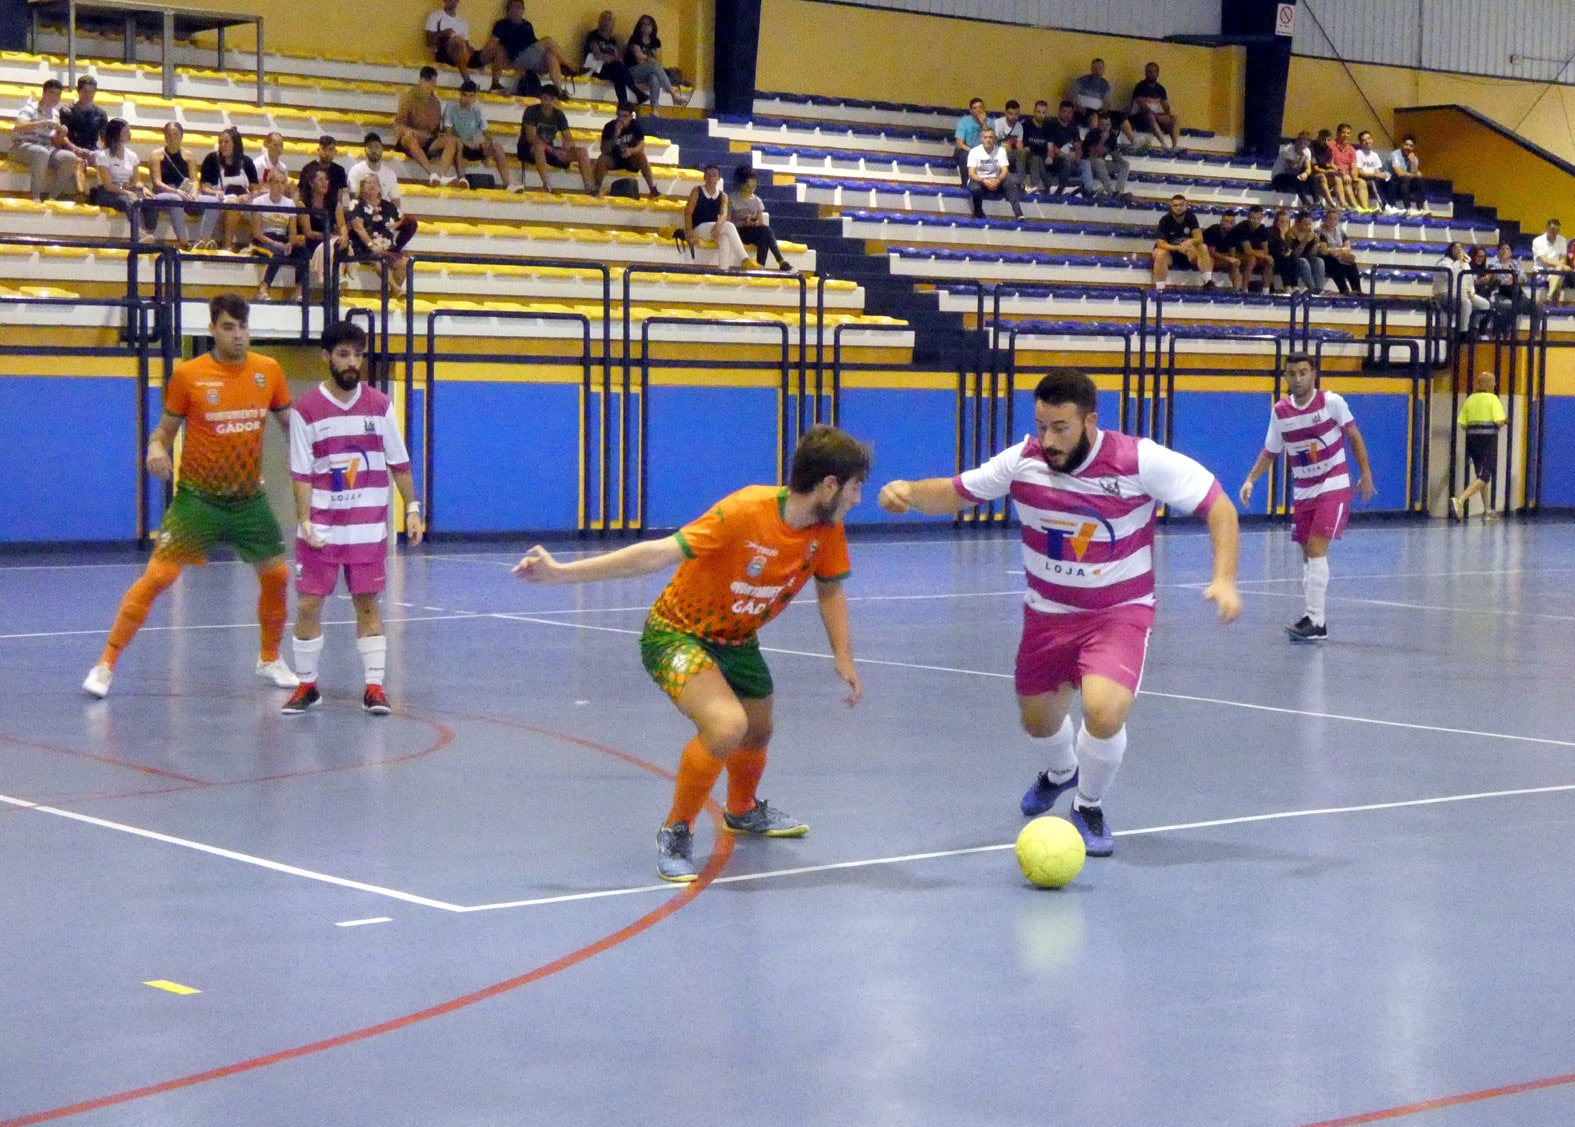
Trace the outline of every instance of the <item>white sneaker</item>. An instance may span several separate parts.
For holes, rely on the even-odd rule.
[[[290,668],[288,664],[281,658],[265,663],[259,658],[256,667],[257,675],[271,682],[275,687],[290,689],[298,687],[300,683],[299,679]]]
[[[108,664],[101,663],[94,666],[82,684],[82,689],[84,693],[97,699],[103,699],[108,693],[113,676],[113,671]]]

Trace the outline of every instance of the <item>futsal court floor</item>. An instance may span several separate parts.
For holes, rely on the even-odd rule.
[[[1019,796],[1044,764],[1017,726],[1009,674],[1020,623],[1020,548],[1009,533],[856,537],[848,593],[866,700],[846,709],[811,596],[763,632],[777,684],[777,732],[761,793],[813,827],[801,841],[731,840],[711,807],[696,836],[703,877],[683,890],[655,879],[653,843],[688,726],[642,673],[634,638],[665,576],[579,588],[527,587],[508,572],[525,547],[416,549],[394,561],[386,602],[392,717],[364,716],[348,601],[332,602],[322,672],[326,706],[299,718],[278,714],[285,695],[255,678],[255,577],[234,561],[187,572],[122,659],[109,699],[91,703],[78,690],[141,556],[0,558],[0,953],[0,1127],[64,1120],[87,1125],[984,1125],[1300,1127],[1401,1120],[1431,1127],[1575,1123],[1575,733],[1569,706],[1575,691],[1575,524],[1359,525],[1334,550],[1327,645],[1293,646],[1282,628],[1301,614],[1300,563],[1283,526],[1243,531],[1241,621],[1222,627],[1200,595],[1209,575],[1207,534],[1185,522],[1160,534],[1158,619],[1123,771],[1105,805],[1118,845],[1062,891],[1032,889],[1014,865]]]

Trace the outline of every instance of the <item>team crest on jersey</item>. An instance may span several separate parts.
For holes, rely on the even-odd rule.
[[[1121,498],[1121,486],[1119,481],[1113,478],[1100,478],[1094,482],[1102,492],[1114,498]]]
[[[806,552],[806,562],[812,560],[818,552],[819,544],[818,539],[810,543]]]
[[[377,435],[376,421],[370,417],[364,418],[364,434],[370,436]]]
[[[265,387],[266,383],[266,376],[261,372],[256,372],[253,377],[255,385],[259,388]]]
[[[220,395],[217,389],[209,389],[206,394],[207,402],[211,405],[217,405],[220,400]]]
[[[747,575],[751,578],[757,578],[763,571],[767,563],[767,559],[763,556],[755,556],[749,563],[746,568]]]

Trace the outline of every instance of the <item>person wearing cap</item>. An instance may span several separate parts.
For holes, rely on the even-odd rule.
[[[460,179],[461,186],[466,186],[465,161],[483,162],[490,160],[499,175],[499,188],[506,188],[510,182],[504,150],[497,140],[488,134],[488,123],[485,113],[478,104],[479,86],[472,80],[465,80],[460,84],[458,100],[444,106],[443,121],[444,130],[455,143],[455,169]]]

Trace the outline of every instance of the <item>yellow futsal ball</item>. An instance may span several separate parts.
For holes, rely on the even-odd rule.
[[[1058,888],[1075,879],[1083,867],[1086,859],[1086,849],[1081,835],[1069,820],[1054,816],[1045,816],[1034,819],[1025,825],[1016,840],[1016,856],[1024,876],[1035,885],[1046,888]]]

